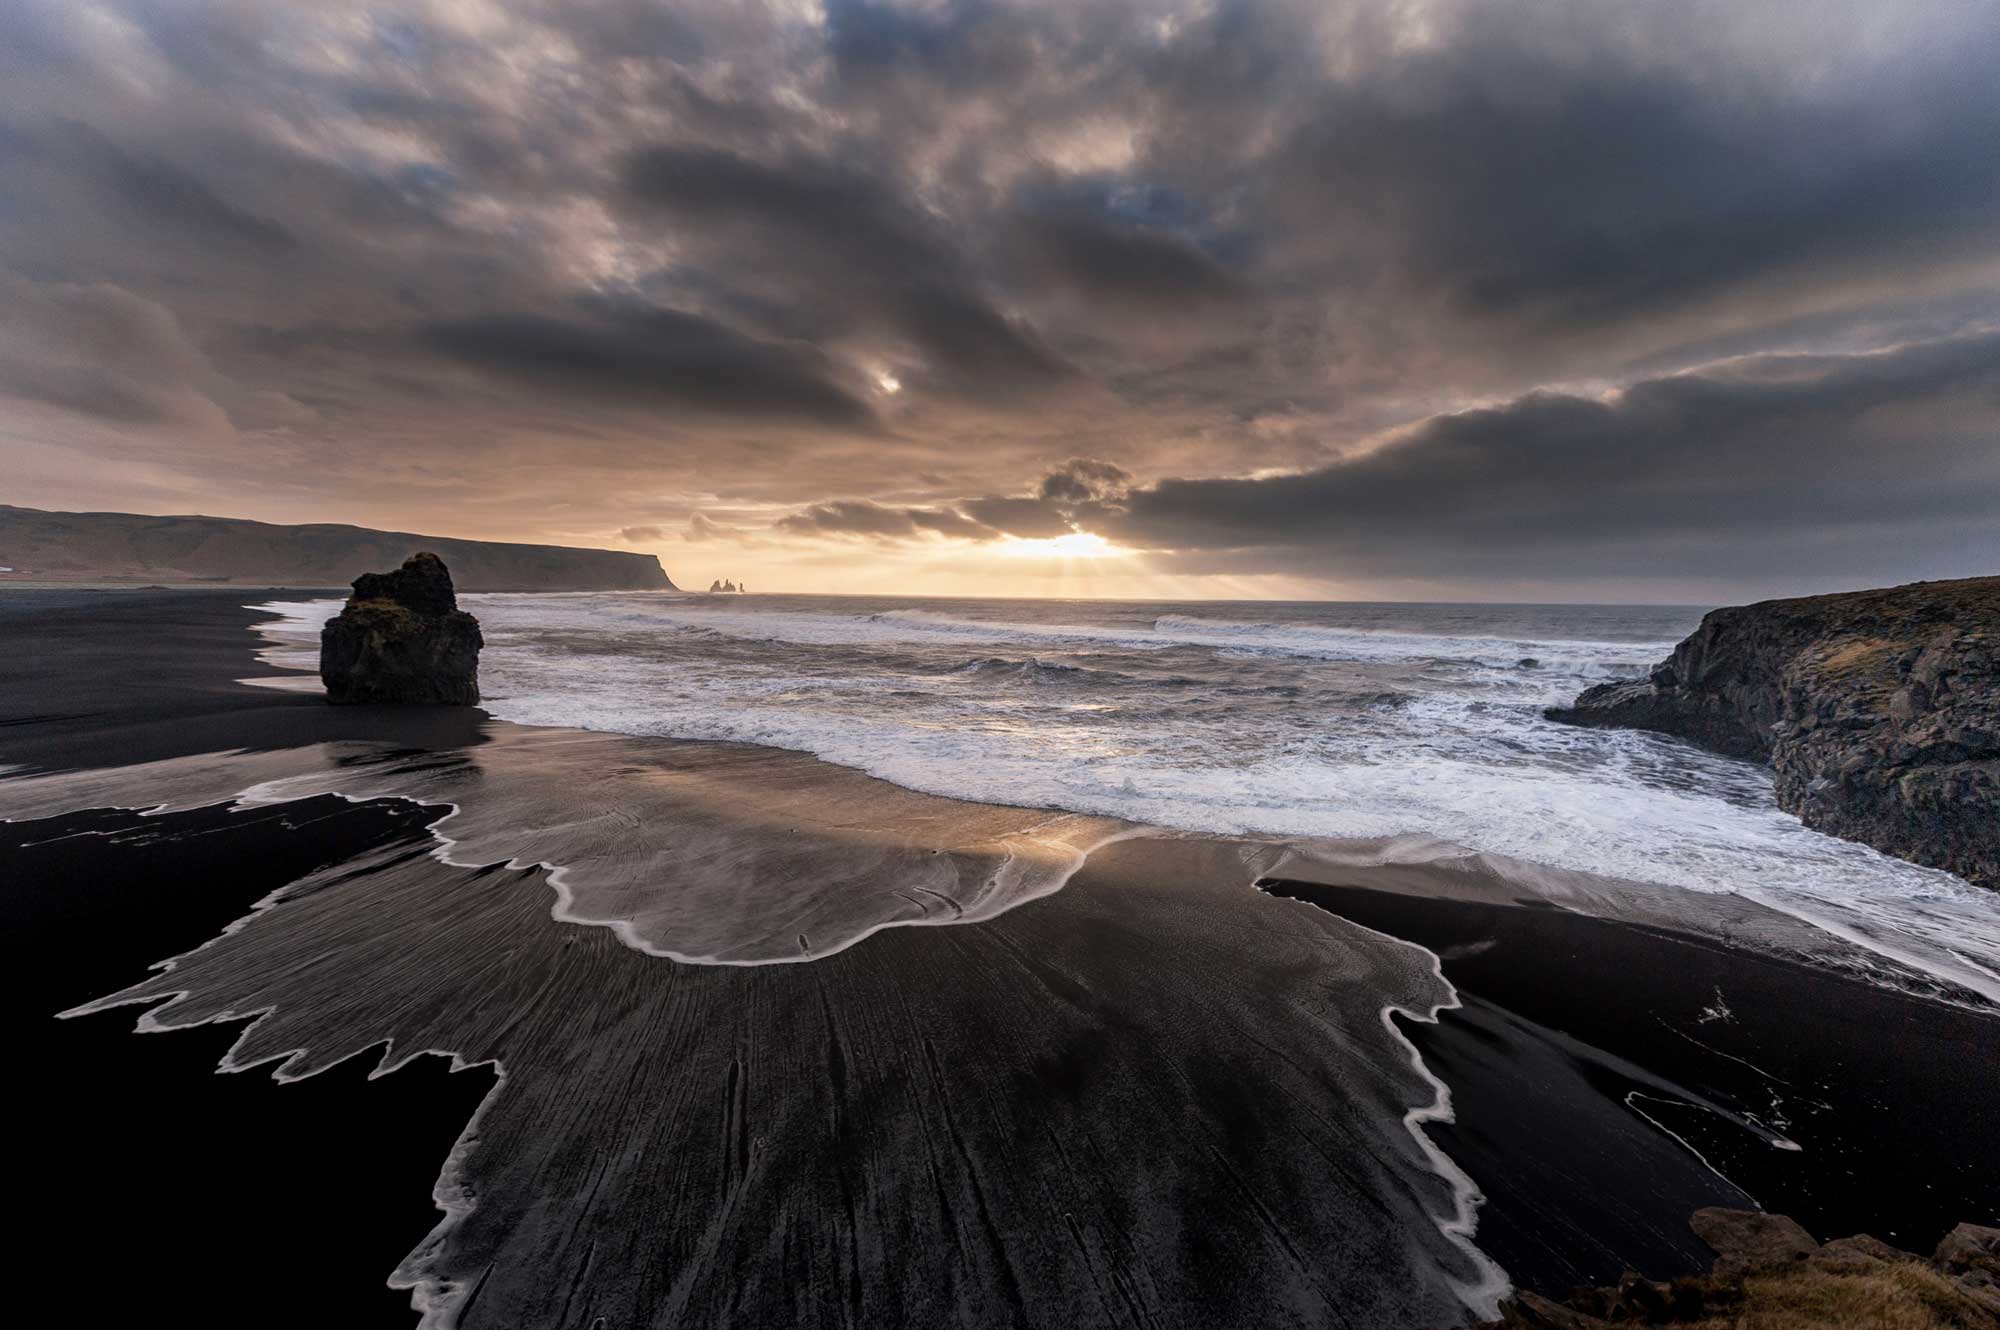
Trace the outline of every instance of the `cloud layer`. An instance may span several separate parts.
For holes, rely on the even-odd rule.
[[[1994,328],[2000,327],[2000,7],[1681,3],[796,3],[496,0],[329,6],[23,0],[0,13],[0,453],[30,502],[357,520],[483,535],[723,550],[763,581],[833,558],[844,571],[1088,529],[1132,550],[1159,576],[1316,579],[1328,589],[1503,595],[1524,587],[1672,596],[2000,568]]]

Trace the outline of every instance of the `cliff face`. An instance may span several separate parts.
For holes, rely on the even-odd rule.
[[[192,580],[236,581],[261,585],[338,586],[346,583],[355,567],[393,566],[414,548],[435,551],[453,566],[459,590],[675,590],[656,556],[598,549],[458,540],[340,525],[287,526],[206,516],[160,517],[112,513],[57,513],[0,505],[0,562],[25,577],[159,581]]]
[[[1685,737],[1712,749],[1772,763],[1780,805],[1814,827],[2000,890],[2000,576],[1769,602],[1714,611],[1646,680],[1601,685],[1583,692],[1572,707],[1551,709],[1550,718],[1576,724],[1641,728]]]
[[[340,614],[322,628],[320,673],[333,704],[417,704],[476,705],[480,699],[477,681],[478,653],[484,642],[475,617],[457,609],[451,574],[436,554],[420,551],[391,573],[362,575],[353,582],[353,594]]]

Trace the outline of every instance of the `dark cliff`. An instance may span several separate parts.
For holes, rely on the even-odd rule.
[[[393,566],[413,549],[434,551],[451,564],[459,591],[676,589],[654,555],[598,549],[463,540],[328,524],[290,526],[216,517],[51,512],[0,505],[0,565],[12,566],[20,576],[61,580],[230,581],[259,585],[338,586],[346,583],[356,567]]]
[[[1982,886],[2000,889],[2000,576],[1768,602],[1714,611],[1646,680],[1600,685],[1581,694],[1572,707],[1551,709],[1551,718],[1575,724],[1639,728],[1677,735],[1722,752],[1769,761],[1775,771],[1778,803],[1813,827],[1924,864],[1943,868]]]
[[[484,644],[476,618],[458,609],[452,579],[443,561],[434,553],[419,551],[390,573],[362,575],[353,582],[353,593],[340,614],[322,628],[320,670],[330,701],[336,704],[417,704],[476,705],[480,699],[477,681],[478,652]]]

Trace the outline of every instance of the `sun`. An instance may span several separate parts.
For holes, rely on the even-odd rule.
[[[998,552],[1014,557],[1077,559],[1093,559],[1124,556],[1130,552],[1114,545],[1101,536],[1091,532],[1072,532],[1056,537],[1035,539],[1010,537],[999,543]]]

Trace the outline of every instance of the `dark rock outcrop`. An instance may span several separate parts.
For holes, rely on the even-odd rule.
[[[450,573],[437,554],[420,551],[393,572],[363,575],[352,582],[353,593],[341,613],[322,628],[320,671],[330,701],[337,704],[423,704],[476,705],[480,699],[477,680],[478,651],[484,646],[477,619],[458,609]]]
[[[1559,1301],[1522,1290],[1502,1304],[1500,1320],[1487,1323],[1483,1330],[1592,1330],[1631,1325],[1682,1325],[1707,1330],[1749,1325],[1780,1327],[1839,1326],[1846,1330],[1911,1330],[1922,1327],[1956,1330],[2000,1330],[2000,1297],[1994,1297],[1992,1279],[2000,1254],[2000,1230],[1963,1224],[1946,1237],[1931,1261],[1864,1234],[1820,1244],[1792,1219],[1759,1212],[1710,1208],[1696,1211],[1690,1226],[1718,1255],[1711,1274],[1655,1283],[1629,1271],[1615,1286],[1576,1289]]]
[[[1968,1290],[1984,1306],[2000,1316],[2000,1227],[1969,1224],[1959,1225],[1942,1239],[1932,1258],[1938,1268]]]
[[[1960,875],[1979,885],[2000,889],[2000,576],[1768,602],[1714,611],[1646,680],[1605,684],[1584,691],[1571,707],[1550,709],[1551,719],[1585,725],[1639,728],[1676,735],[1724,753],[1771,762],[1779,804],[1817,829]]]
[[[1690,1228],[1717,1255],[1716,1270],[1717,1274],[1736,1273],[1803,1260],[1821,1246],[1803,1227],[1787,1216],[1720,1207],[1706,1207],[1695,1212],[1690,1220]]]

